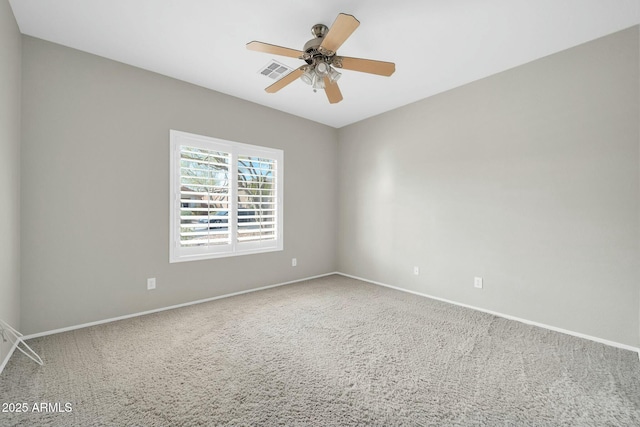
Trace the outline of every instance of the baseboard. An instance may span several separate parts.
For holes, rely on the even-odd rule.
[[[27,335],[22,338],[26,340],[98,325],[145,315],[188,306],[263,290],[296,283],[328,276],[336,274],[373,284],[416,295],[475,310],[508,319],[577,337],[586,339],[621,349],[637,352],[640,360],[640,348],[564,329],[517,317],[434,296],[398,287],[337,271],[323,274],[270,285],[223,295],[155,309],[101,320],[57,329]],[[0,375],[17,346],[16,342],[12,347],[0,366]]]
[[[193,305],[244,294],[282,286],[333,275],[340,273],[333,272],[328,273],[281,283],[274,284],[247,290],[189,302],[179,304],[125,315],[76,325],[27,335],[22,338],[25,340],[65,332],[117,321],[146,315]]]
[[[1,375],[6,365],[19,344],[19,340],[16,340],[13,344],[9,351],[0,365],[0,373]]]
[[[569,335],[593,341],[610,346],[636,352],[640,358],[640,348],[600,338],[584,334],[533,321],[505,314],[458,302],[418,292],[394,286],[341,272],[337,272],[336,274],[373,284],[416,295],[440,301],[459,306],[475,310],[493,315],[511,320]]]

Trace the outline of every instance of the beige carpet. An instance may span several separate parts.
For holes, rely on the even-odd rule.
[[[0,402],[27,402],[28,413],[0,413],[0,425],[49,426],[257,426],[356,426],[627,426],[640,425],[640,365],[637,354],[339,276],[328,277],[38,339],[29,342],[46,362],[42,368],[16,351],[0,378]],[[51,412],[33,412],[33,404],[48,401]],[[72,411],[63,412],[68,402]]]

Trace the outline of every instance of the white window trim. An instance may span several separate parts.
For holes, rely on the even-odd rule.
[[[282,150],[246,144],[174,130],[170,130],[170,259],[170,263],[200,260],[278,251],[283,251],[283,194],[284,154]],[[212,150],[218,150],[227,152],[231,154],[230,170],[231,184],[230,202],[231,204],[229,226],[231,234],[231,243],[227,245],[185,248],[180,246],[180,196],[181,192],[180,173],[180,149],[182,145]],[[236,237],[237,231],[237,224],[234,220],[237,216],[237,159],[239,155],[258,156],[275,160],[277,165],[276,170],[276,198],[277,202],[276,223],[276,239],[267,241],[238,242]]]

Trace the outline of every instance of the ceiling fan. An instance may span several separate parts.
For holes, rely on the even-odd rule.
[[[249,50],[302,59],[306,64],[291,72],[264,90],[269,93],[275,93],[299,78],[304,82],[312,86],[314,90],[324,89],[328,99],[331,104],[340,102],[343,98],[337,82],[341,75],[335,68],[351,70],[384,76],[390,76],[395,70],[395,63],[357,58],[338,56],[337,50],[355,30],[361,24],[354,16],[340,13],[330,28],[322,24],[317,24],[312,27],[311,31],[314,37],[305,44],[302,51],[256,41],[252,41],[246,45]]]

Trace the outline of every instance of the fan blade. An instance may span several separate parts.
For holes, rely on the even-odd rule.
[[[279,80],[265,89],[266,92],[271,93],[275,93],[294,81],[302,75],[304,71],[300,68],[295,70],[283,77]]]
[[[331,104],[337,103],[343,100],[343,97],[337,83],[331,83],[328,77],[326,76],[324,77],[325,91],[328,99]]]
[[[323,49],[331,51],[335,53],[338,49],[355,30],[360,24],[358,20],[354,16],[340,13],[329,30],[320,46]]]
[[[344,69],[362,72],[384,76],[391,76],[395,71],[395,64],[390,62],[386,62],[366,59],[346,57],[342,57],[342,68]]]
[[[276,55],[291,57],[296,58],[300,58],[303,54],[303,52],[296,50],[288,48],[256,41],[252,41],[246,45],[247,49],[260,52],[268,53]]]

